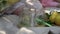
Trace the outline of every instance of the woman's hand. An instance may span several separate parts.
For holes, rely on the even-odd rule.
[[[55,1],[60,3],[60,0],[55,0]]]

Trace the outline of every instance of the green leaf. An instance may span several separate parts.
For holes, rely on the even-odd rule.
[[[48,23],[41,19],[36,18],[36,22],[37,21],[50,27],[53,25],[48,24]]]

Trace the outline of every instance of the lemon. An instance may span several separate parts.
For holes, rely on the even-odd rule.
[[[60,13],[59,13],[56,11],[54,11],[51,15],[49,19],[52,23],[54,23],[59,26],[60,26]]]
[[[49,19],[53,24],[55,21],[55,19],[58,14],[57,10],[56,12],[55,10],[51,15]]]
[[[60,26],[60,14],[58,14],[55,19],[55,24],[59,26]]]

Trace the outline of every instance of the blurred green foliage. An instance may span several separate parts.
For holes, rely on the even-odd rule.
[[[2,10],[6,5],[7,1],[5,0],[0,0],[0,13]]]

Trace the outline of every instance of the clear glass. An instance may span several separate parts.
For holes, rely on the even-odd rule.
[[[23,11],[20,16],[20,24],[24,25],[22,26],[28,26],[26,27],[30,26],[34,26],[34,22],[35,16],[35,9],[24,7]]]

